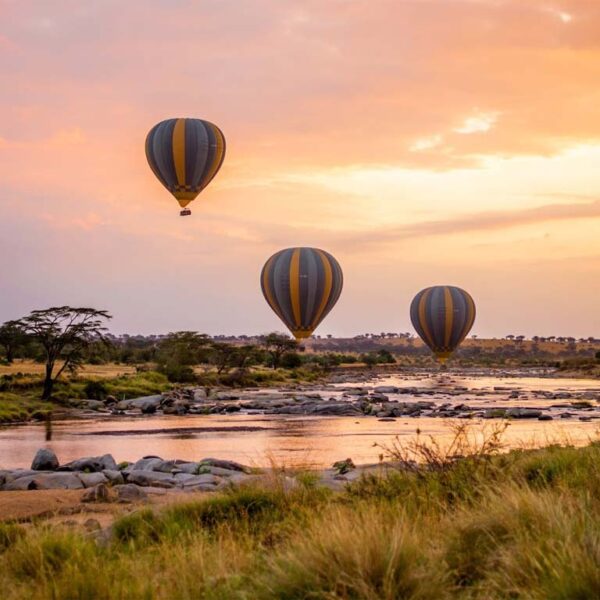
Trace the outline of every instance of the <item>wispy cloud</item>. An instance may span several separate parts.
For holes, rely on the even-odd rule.
[[[600,218],[600,198],[586,203],[566,204],[551,204],[521,210],[501,211],[489,211],[464,215],[437,220],[428,220],[399,226],[372,228],[365,230],[349,232],[327,230],[319,228],[308,229],[311,239],[325,238],[330,243],[346,248],[351,252],[359,252],[369,247],[391,242],[399,242],[415,238],[470,234],[491,231],[498,231],[516,227],[534,225],[555,221],[568,221],[581,219]],[[294,228],[289,226],[277,232],[275,240],[280,241],[286,237],[293,237]]]

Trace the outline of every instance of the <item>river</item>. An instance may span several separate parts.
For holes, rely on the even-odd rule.
[[[396,436],[403,443],[415,438],[418,429],[421,436],[432,436],[441,443],[449,439],[457,419],[399,417],[390,421],[381,421],[374,417],[319,417],[237,413],[225,415],[104,417],[53,422],[52,441],[46,442],[44,424],[10,426],[0,430],[0,468],[29,467],[32,457],[40,447],[52,448],[62,462],[82,457],[111,453],[117,461],[134,460],[146,455],[192,460],[210,457],[230,459],[254,466],[276,465],[322,467],[350,456],[356,463],[377,462]],[[515,406],[544,407],[558,415],[557,401],[545,398],[548,393],[599,394],[599,380],[477,375],[449,375],[441,383],[438,376],[387,376],[375,381],[352,384],[356,386],[392,385],[399,387],[436,386],[436,393],[430,397],[437,402],[447,401],[471,404],[475,407]],[[588,411],[593,420],[585,422],[575,418],[556,418],[550,421],[512,419],[503,439],[507,448],[540,446],[555,442],[583,444],[598,437],[600,409],[593,405]],[[472,419],[472,434],[479,437],[500,421],[493,419]],[[328,387],[322,392],[326,396],[339,397],[346,386]],[[519,399],[509,398],[514,390],[519,392]],[[461,395],[444,394],[461,388]],[[411,400],[403,393],[402,400]]]

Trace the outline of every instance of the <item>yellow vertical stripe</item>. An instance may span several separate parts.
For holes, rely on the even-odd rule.
[[[295,324],[297,328],[301,327],[300,296],[300,249],[296,248],[293,252],[290,265],[290,295]]]
[[[445,286],[444,289],[445,318],[445,327],[444,346],[448,349],[450,342],[452,329],[454,316],[453,311],[453,301],[451,292],[449,287]]]
[[[432,288],[428,288],[423,294],[420,299],[418,308],[419,322],[424,332],[426,339],[426,343],[431,347],[435,345],[429,329],[425,312],[427,300],[432,291]]]
[[[321,260],[325,275],[325,277],[323,293],[319,307],[311,324],[311,326],[314,330],[319,322],[329,300],[333,283],[333,275],[331,265],[325,254],[320,250],[316,250]]]
[[[471,296],[466,292],[463,293],[467,302],[468,307],[468,311],[467,322],[461,337],[461,342],[468,333],[473,325],[475,319],[476,311],[474,302]]]
[[[173,132],[172,145],[173,159],[178,183],[180,186],[184,186],[186,182],[185,155],[185,123],[186,119],[180,117],[176,122]]]
[[[267,301],[271,307],[281,320],[285,322],[285,320],[271,292],[269,275],[271,267],[275,257],[273,255],[267,262],[263,269],[263,273],[262,280],[264,292],[266,296]]]
[[[202,183],[203,186],[207,185],[215,175],[221,165],[225,149],[225,144],[223,135],[219,128],[212,124],[207,122],[206,126],[210,127],[215,137],[216,143],[215,152],[210,166]]]

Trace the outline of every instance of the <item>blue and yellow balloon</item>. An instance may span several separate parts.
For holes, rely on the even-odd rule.
[[[339,298],[343,287],[343,275],[340,265],[332,255],[320,249],[307,247],[295,247],[281,250],[269,258],[263,267],[260,278],[261,288],[267,303],[293,334],[296,339],[308,338],[334,306]]]
[[[466,337],[473,325],[476,314],[475,304],[471,296],[465,291],[460,288],[452,286],[433,286],[420,291],[413,299],[410,309],[410,318],[415,329],[425,344],[431,349],[438,360],[443,364]]]
[[[225,137],[220,129],[214,124],[204,120],[192,118],[173,118],[161,122],[154,126],[147,135],[145,147],[147,160],[154,174],[167,190],[176,198],[182,209],[180,213],[183,217],[192,213],[187,207],[210,182],[218,172],[224,160],[226,147]]]

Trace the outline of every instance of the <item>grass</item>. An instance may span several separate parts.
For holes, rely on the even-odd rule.
[[[493,432],[466,449],[464,442],[470,434],[458,430],[454,448],[461,448],[463,459],[450,455],[451,449],[425,451],[425,440],[411,447],[425,457],[423,466],[388,472],[383,470],[352,484],[345,492],[334,493],[316,485],[314,474],[304,474],[293,487],[277,476],[262,485],[238,488],[158,510],[143,508],[115,522],[109,542],[97,543],[92,537],[64,528],[50,528],[41,523],[26,526],[0,524],[0,587],[6,600],[26,598],[89,598],[330,599],[505,599],[514,598],[572,600],[597,598],[600,587],[600,444],[594,442],[585,448],[557,447],[500,454],[495,451],[498,441]]]
[[[109,363],[100,365],[84,364],[81,370],[81,375],[88,377],[112,378],[127,374],[134,374],[136,371],[134,366]],[[18,373],[34,375],[44,375],[45,364],[25,359],[16,359],[12,364],[0,364],[0,375],[14,375]],[[61,363],[56,366],[60,369]]]
[[[38,419],[43,419],[48,410],[47,404],[32,398],[6,392],[0,392],[0,424],[28,421],[33,418]]]

